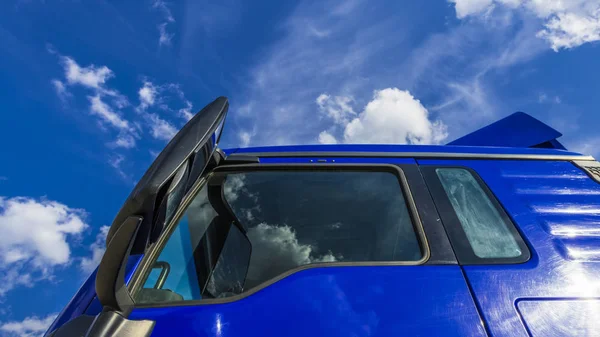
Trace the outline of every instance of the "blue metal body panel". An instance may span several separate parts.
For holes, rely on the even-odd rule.
[[[91,274],[71,300],[51,325],[47,331],[50,332],[58,328],[70,320],[83,314],[92,315],[98,314],[102,309],[102,308],[96,296],[95,283],[97,268]],[[126,281],[128,283],[143,255],[134,255],[129,258],[126,267]]]
[[[530,261],[517,265],[491,265],[465,266],[464,270],[480,308],[482,316],[494,336],[527,336],[527,325],[533,335],[554,336],[576,336],[597,335],[600,330],[600,306],[596,304],[574,304],[568,301],[578,299],[600,299],[600,186],[570,162],[457,160],[418,160],[420,165],[456,165],[470,167],[478,173],[494,193],[520,230],[532,253]],[[573,319],[575,313],[580,317],[597,317],[584,323]],[[524,304],[517,306],[520,301],[538,301],[538,304]],[[560,329],[546,329],[553,324],[562,325]],[[568,302],[551,302],[563,299]]]
[[[148,319],[156,321],[152,337],[181,336],[316,336],[485,336],[485,332],[459,266],[382,266],[378,267],[327,267],[303,270],[287,277],[247,297],[231,303],[205,305],[133,309],[130,319]]]
[[[482,154],[508,154],[531,155],[580,155],[577,153],[558,149],[536,148],[520,148],[502,147],[480,146],[460,146],[438,145],[399,145],[383,144],[379,145],[371,144],[362,145],[340,144],[324,144],[322,145],[299,145],[279,146],[261,147],[239,148],[227,149],[223,151],[228,155],[234,153],[238,154],[249,153],[257,153],[290,152],[290,157],[294,156],[293,152],[398,152],[421,153],[456,153],[467,154],[471,153]]]
[[[153,337],[178,335],[211,336],[386,336],[400,335],[419,336],[486,336],[485,330],[460,267],[456,265],[442,266],[327,267],[304,270],[291,275],[245,298],[225,304],[196,305],[159,308],[140,308],[133,310],[130,319],[148,319],[156,321]],[[327,158],[326,163],[360,163],[417,164],[413,158]],[[292,158],[261,158],[261,163],[303,163],[316,162],[325,158]]]
[[[447,145],[487,146],[520,147],[525,148],[547,143],[544,147],[548,147],[560,149],[566,149],[556,139],[562,136],[561,133],[533,117],[523,112],[516,112],[504,118],[453,141]]]
[[[530,335],[535,337],[558,336],[597,336],[600,332],[600,323],[598,319],[600,315],[600,300],[588,299],[553,299],[547,300],[530,299],[517,301],[517,308],[521,316],[526,323],[526,328]]]
[[[96,297],[95,286],[96,270],[94,270],[63,310],[58,315],[47,331],[53,331],[72,319],[82,315],[86,310],[90,304],[90,302]]]
[[[290,152],[283,157],[261,157],[261,163],[373,163],[465,166],[474,169],[491,189],[514,222],[531,250],[531,260],[522,264],[459,266],[455,265],[433,266],[325,267],[299,271],[244,298],[224,304],[202,304],[156,308],[135,308],[129,319],[150,319],[157,322],[152,336],[188,335],[193,336],[383,336],[486,336],[486,330],[494,336],[555,336],[595,334],[600,330],[600,320],[594,319],[600,311],[600,198],[600,186],[574,165],[565,161],[491,160],[444,160],[400,158],[322,157],[296,157],[293,152],[383,152],[548,155],[579,155],[560,149],[455,146],[366,145],[298,145],[224,150],[226,154]],[[54,323],[52,329],[83,313],[95,316],[102,308],[95,297],[94,276],[90,277]],[[547,130],[527,139],[540,140],[553,135]],[[139,261],[138,255],[134,262],[129,261],[129,275]]]

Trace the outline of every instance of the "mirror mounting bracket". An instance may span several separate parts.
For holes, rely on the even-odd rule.
[[[133,300],[129,292],[125,283],[125,270],[126,262],[130,255],[134,240],[138,232],[143,219],[141,216],[130,216],[124,221],[110,241],[107,244],[107,249],[98,268],[95,285],[98,298],[106,310],[110,310],[118,312],[123,316],[127,317],[133,306]]]

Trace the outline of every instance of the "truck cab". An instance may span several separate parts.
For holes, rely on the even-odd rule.
[[[600,329],[600,166],[592,157],[567,151],[557,139],[562,134],[525,113],[517,113],[446,145],[309,145],[220,149],[218,143],[228,107],[227,98],[220,97],[199,112],[169,143],[136,186],[117,215],[108,234],[106,252],[101,263],[53,323],[45,336],[538,336],[594,336]]]

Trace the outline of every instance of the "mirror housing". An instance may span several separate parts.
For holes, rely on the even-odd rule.
[[[111,241],[127,217],[134,215],[143,217],[138,239],[142,241],[134,245],[133,251],[140,254],[145,247],[149,235],[151,231],[156,208],[162,203],[162,198],[166,195],[159,196],[160,190],[176,173],[182,166],[187,164],[189,159],[202,149],[208,149],[208,157],[212,156],[216,148],[220,135],[215,135],[216,129],[222,130],[229,104],[227,97],[218,97],[199,112],[177,133],[155,160],[136,185],[115,218],[107,235],[107,242]]]

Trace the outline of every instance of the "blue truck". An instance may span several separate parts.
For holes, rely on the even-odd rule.
[[[228,100],[221,96],[197,113],[162,151],[128,197],[110,228],[103,260],[51,326],[45,336],[153,336],[547,336],[600,336],[600,165],[593,157],[570,152],[557,140],[562,134],[535,118],[519,112],[443,146],[407,145],[312,145],[219,149],[218,144],[228,107]]]

